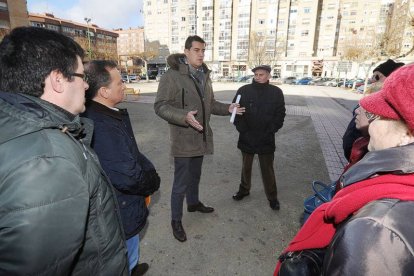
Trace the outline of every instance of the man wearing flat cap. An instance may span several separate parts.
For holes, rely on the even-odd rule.
[[[283,93],[281,89],[269,83],[271,75],[271,67],[267,65],[259,65],[252,69],[254,76],[252,83],[241,87],[237,92],[235,98],[240,94],[240,106],[245,108],[245,112],[243,116],[237,116],[234,123],[239,134],[238,147],[241,151],[242,155],[242,165],[241,180],[238,191],[233,195],[233,199],[238,201],[249,195],[251,184],[251,176],[253,159],[255,154],[258,155],[261,173],[265,191],[270,207],[274,210],[279,210],[280,206],[277,196],[277,190],[274,169],[275,134],[283,125],[285,114],[285,105]]]

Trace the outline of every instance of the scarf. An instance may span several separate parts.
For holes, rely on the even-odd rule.
[[[293,251],[298,251],[308,249],[324,248],[329,245],[336,231],[336,226],[355,213],[369,202],[385,198],[405,200],[414,200],[414,174],[399,175],[387,174],[365,180],[346,187],[339,191],[331,201],[321,205],[315,210],[284,251],[283,254]],[[274,272],[274,276],[278,275],[280,267],[280,262],[278,261],[276,268]]]

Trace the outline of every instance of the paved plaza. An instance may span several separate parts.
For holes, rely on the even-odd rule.
[[[238,134],[233,125],[229,124],[229,117],[212,116],[211,125],[214,133],[215,154],[204,158],[203,171],[200,186],[200,200],[216,209],[213,214],[205,214],[184,212],[183,223],[188,239],[185,243],[178,242],[172,236],[170,222],[170,197],[173,174],[172,159],[169,154],[169,132],[167,123],[156,116],[153,110],[153,104],[158,83],[154,82],[147,83],[143,82],[127,85],[140,91],[139,95],[129,95],[124,105],[129,111],[140,150],[153,161],[162,179],[160,191],[153,195],[150,207],[149,223],[142,234],[141,253],[141,261],[149,263],[151,268],[146,275],[271,275],[278,255],[297,231],[299,227],[299,218],[303,208],[303,199],[311,194],[311,180],[318,179],[328,183],[337,178],[346,162],[342,152],[342,136],[351,117],[351,110],[362,96],[345,89],[328,87],[280,85],[285,95],[287,114],[284,126],[276,135],[275,169],[281,210],[277,212],[270,209],[263,190],[257,159],[254,160],[251,195],[239,202],[232,200],[231,195],[237,191],[240,179],[241,163],[241,155],[237,147]],[[241,83],[217,83],[213,84],[216,99],[223,102],[230,102]]]

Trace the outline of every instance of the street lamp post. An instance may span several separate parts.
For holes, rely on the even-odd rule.
[[[84,19],[87,25],[87,30],[88,46],[88,56],[91,61],[92,56],[91,58],[91,42],[90,38],[89,25],[90,21],[91,23],[91,18],[89,18],[85,17]]]

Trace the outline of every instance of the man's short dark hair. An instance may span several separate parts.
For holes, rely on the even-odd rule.
[[[112,82],[111,77],[109,71],[112,69],[117,67],[117,63],[115,61],[105,60],[92,60],[84,65],[85,67],[85,74],[87,74],[89,87],[86,93],[86,98],[90,100],[94,98],[97,94],[98,90],[102,87],[107,87]]]
[[[191,50],[190,49],[192,46],[192,42],[197,41],[195,42],[199,42],[205,44],[206,44],[204,40],[200,37],[196,35],[192,36],[190,36],[186,39],[185,44],[185,49]]]
[[[7,35],[4,38],[0,44],[0,90],[4,92],[21,93],[39,97],[44,93],[45,79],[51,72],[56,70],[69,80],[73,79],[72,73],[74,73],[78,67],[77,55],[83,60],[84,54],[84,50],[72,39],[64,35],[51,30],[34,27],[20,27],[14,29]]]

